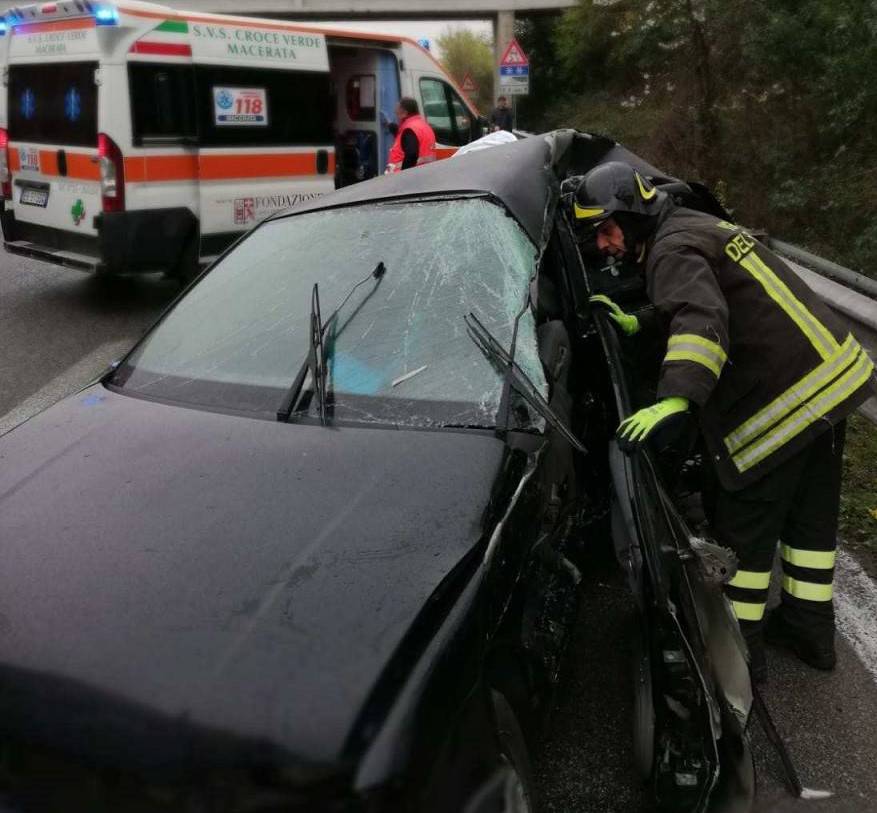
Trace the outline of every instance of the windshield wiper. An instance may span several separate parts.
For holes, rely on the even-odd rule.
[[[495,365],[506,370],[506,386],[513,389],[520,394],[524,401],[534,409],[577,450],[586,454],[588,450],[575,436],[562,420],[550,407],[548,403],[513,357],[497,340],[474,313],[469,313],[464,319],[469,329],[469,335],[483,353]],[[514,339],[511,347],[513,353],[515,345]]]
[[[277,412],[277,421],[288,422],[301,393],[307,373],[311,373],[314,392],[318,405],[320,419],[322,424],[326,424],[326,371],[323,339],[326,329],[335,319],[342,308],[357,288],[372,279],[381,282],[386,270],[385,264],[381,260],[371,273],[353,285],[346,295],[324,323],[321,319],[318,283],[313,284],[310,317],[309,351],[290,388],[287,392]]]

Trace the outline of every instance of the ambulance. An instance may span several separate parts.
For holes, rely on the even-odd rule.
[[[396,103],[401,96],[415,97],[436,133],[440,158],[482,135],[483,119],[427,50],[405,38],[263,19],[181,11],[146,2],[107,3],[85,0],[60,1],[9,9],[0,25],[3,85],[0,97],[0,222],[7,251],[103,274],[166,271],[186,281],[260,219],[341,186],[381,174],[386,166]]]

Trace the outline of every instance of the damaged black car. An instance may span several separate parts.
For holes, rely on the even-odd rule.
[[[0,617],[3,645],[0,655],[0,799],[9,811],[202,811],[209,813],[296,811],[521,813],[540,810],[528,755],[550,709],[579,600],[578,550],[610,537],[639,609],[637,765],[663,811],[746,811],[755,793],[746,728],[752,700],[743,644],[721,588],[734,564],[703,536],[698,454],[670,464],[658,455],[621,456],[611,439],[619,420],[647,401],[658,361],[632,357],[609,323],[587,303],[594,292],[646,306],[641,286],[626,269],[607,266],[581,247],[564,205],[570,180],[600,162],[622,158],[696,207],[717,206],[705,189],[679,184],[606,138],[559,130],[347,188],[262,223],[227,252],[178,299],[126,358],[91,385],[0,439]]]

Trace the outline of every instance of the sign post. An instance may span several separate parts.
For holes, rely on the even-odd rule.
[[[461,84],[461,89],[471,101],[478,91],[478,86],[469,72],[467,72],[464,77]]]
[[[506,47],[500,60],[499,69],[499,82],[500,94],[512,97],[513,127],[517,128],[517,96],[529,94],[529,59],[515,38],[512,38]]]
[[[529,91],[529,60],[517,40],[513,38],[507,45],[499,64],[499,85],[501,94],[509,96],[527,95]]]

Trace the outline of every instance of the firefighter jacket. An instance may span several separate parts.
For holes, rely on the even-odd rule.
[[[436,142],[436,137],[431,127],[422,116],[415,114],[404,119],[399,128],[394,142],[389,153],[389,161],[384,174],[394,173],[401,171],[405,156],[402,146],[402,135],[407,130],[411,130],[416,135],[418,142],[418,152],[417,165],[437,161]]]
[[[681,396],[696,404],[705,441],[723,487],[734,491],[755,480],[809,443],[813,438],[847,416],[877,390],[873,364],[863,349],[812,290],[777,256],[740,227],[705,214],[668,204],[647,247],[646,276],[649,297],[669,335],[658,386],[658,398]]]

